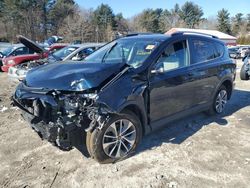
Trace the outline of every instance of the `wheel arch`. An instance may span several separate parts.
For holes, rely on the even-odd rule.
[[[124,111],[128,110],[132,112],[136,115],[137,115],[141,123],[143,131],[143,135],[147,134],[150,130],[150,129],[148,125],[147,117],[146,112],[144,107],[144,109],[139,105],[135,102],[129,102],[127,103],[120,108],[119,113],[123,113]]]
[[[226,87],[228,95],[228,100],[231,98],[234,85],[233,84],[233,80],[230,78],[224,78],[218,85],[216,88],[215,92],[214,93],[214,98],[219,88],[223,85]]]
[[[230,99],[232,94],[233,86],[233,85],[232,81],[227,79],[228,80],[223,81],[221,85],[224,85],[226,87],[228,95],[228,99]]]

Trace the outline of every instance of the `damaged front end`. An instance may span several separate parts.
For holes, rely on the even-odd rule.
[[[102,126],[108,117],[108,112],[104,106],[97,105],[96,100],[97,96],[96,93],[88,93],[87,91],[81,92],[70,92],[64,91],[48,90],[41,88],[33,88],[27,87],[23,81],[17,88],[13,98],[14,105],[19,107],[22,111],[22,115],[26,121],[28,121],[33,129],[37,132],[40,137],[47,140],[64,150],[68,150],[77,144],[84,130],[89,131],[97,126]]]

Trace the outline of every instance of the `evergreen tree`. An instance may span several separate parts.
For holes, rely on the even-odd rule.
[[[108,33],[110,34],[110,31],[115,28],[116,25],[115,20],[115,16],[112,9],[109,5],[105,4],[101,4],[101,5],[97,7],[93,14],[93,23],[96,27],[97,38],[96,41],[108,41],[108,39],[109,37],[105,34]]]
[[[140,17],[140,25],[148,32],[156,32],[154,33],[162,32],[161,28],[160,27],[160,18],[163,11],[162,9],[154,9],[156,10],[151,9],[147,9],[143,11]]]
[[[231,31],[230,17],[229,19],[229,17],[230,13],[225,9],[223,8],[222,10],[218,11],[217,17],[218,23],[217,27],[219,31],[229,34],[233,33]]]
[[[232,32],[235,36],[236,35],[239,33],[240,29],[240,28],[243,24],[243,16],[242,18],[243,14],[241,13],[239,13],[235,15],[236,16],[232,18],[233,23]]]
[[[179,11],[179,15],[180,17],[184,22],[188,28],[195,28],[196,25],[200,25],[199,24],[202,20],[203,12],[202,8],[192,2],[187,1],[181,8]]]
[[[250,31],[250,14],[247,14],[246,21],[247,19],[246,29],[249,33]]]

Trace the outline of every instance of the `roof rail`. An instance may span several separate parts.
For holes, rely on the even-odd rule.
[[[211,37],[217,39],[219,38],[216,36],[204,33],[192,31],[177,31],[179,32],[175,32],[171,34],[171,36],[182,35],[188,35],[192,34],[197,35]]]
[[[137,33],[130,33],[124,36],[127,37],[135,36],[142,35],[148,35],[155,34],[157,33],[145,32],[141,32]]]

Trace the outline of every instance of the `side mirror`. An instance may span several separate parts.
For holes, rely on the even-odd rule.
[[[161,74],[165,72],[163,67],[158,67],[160,68],[154,69],[151,70],[151,74]]]

